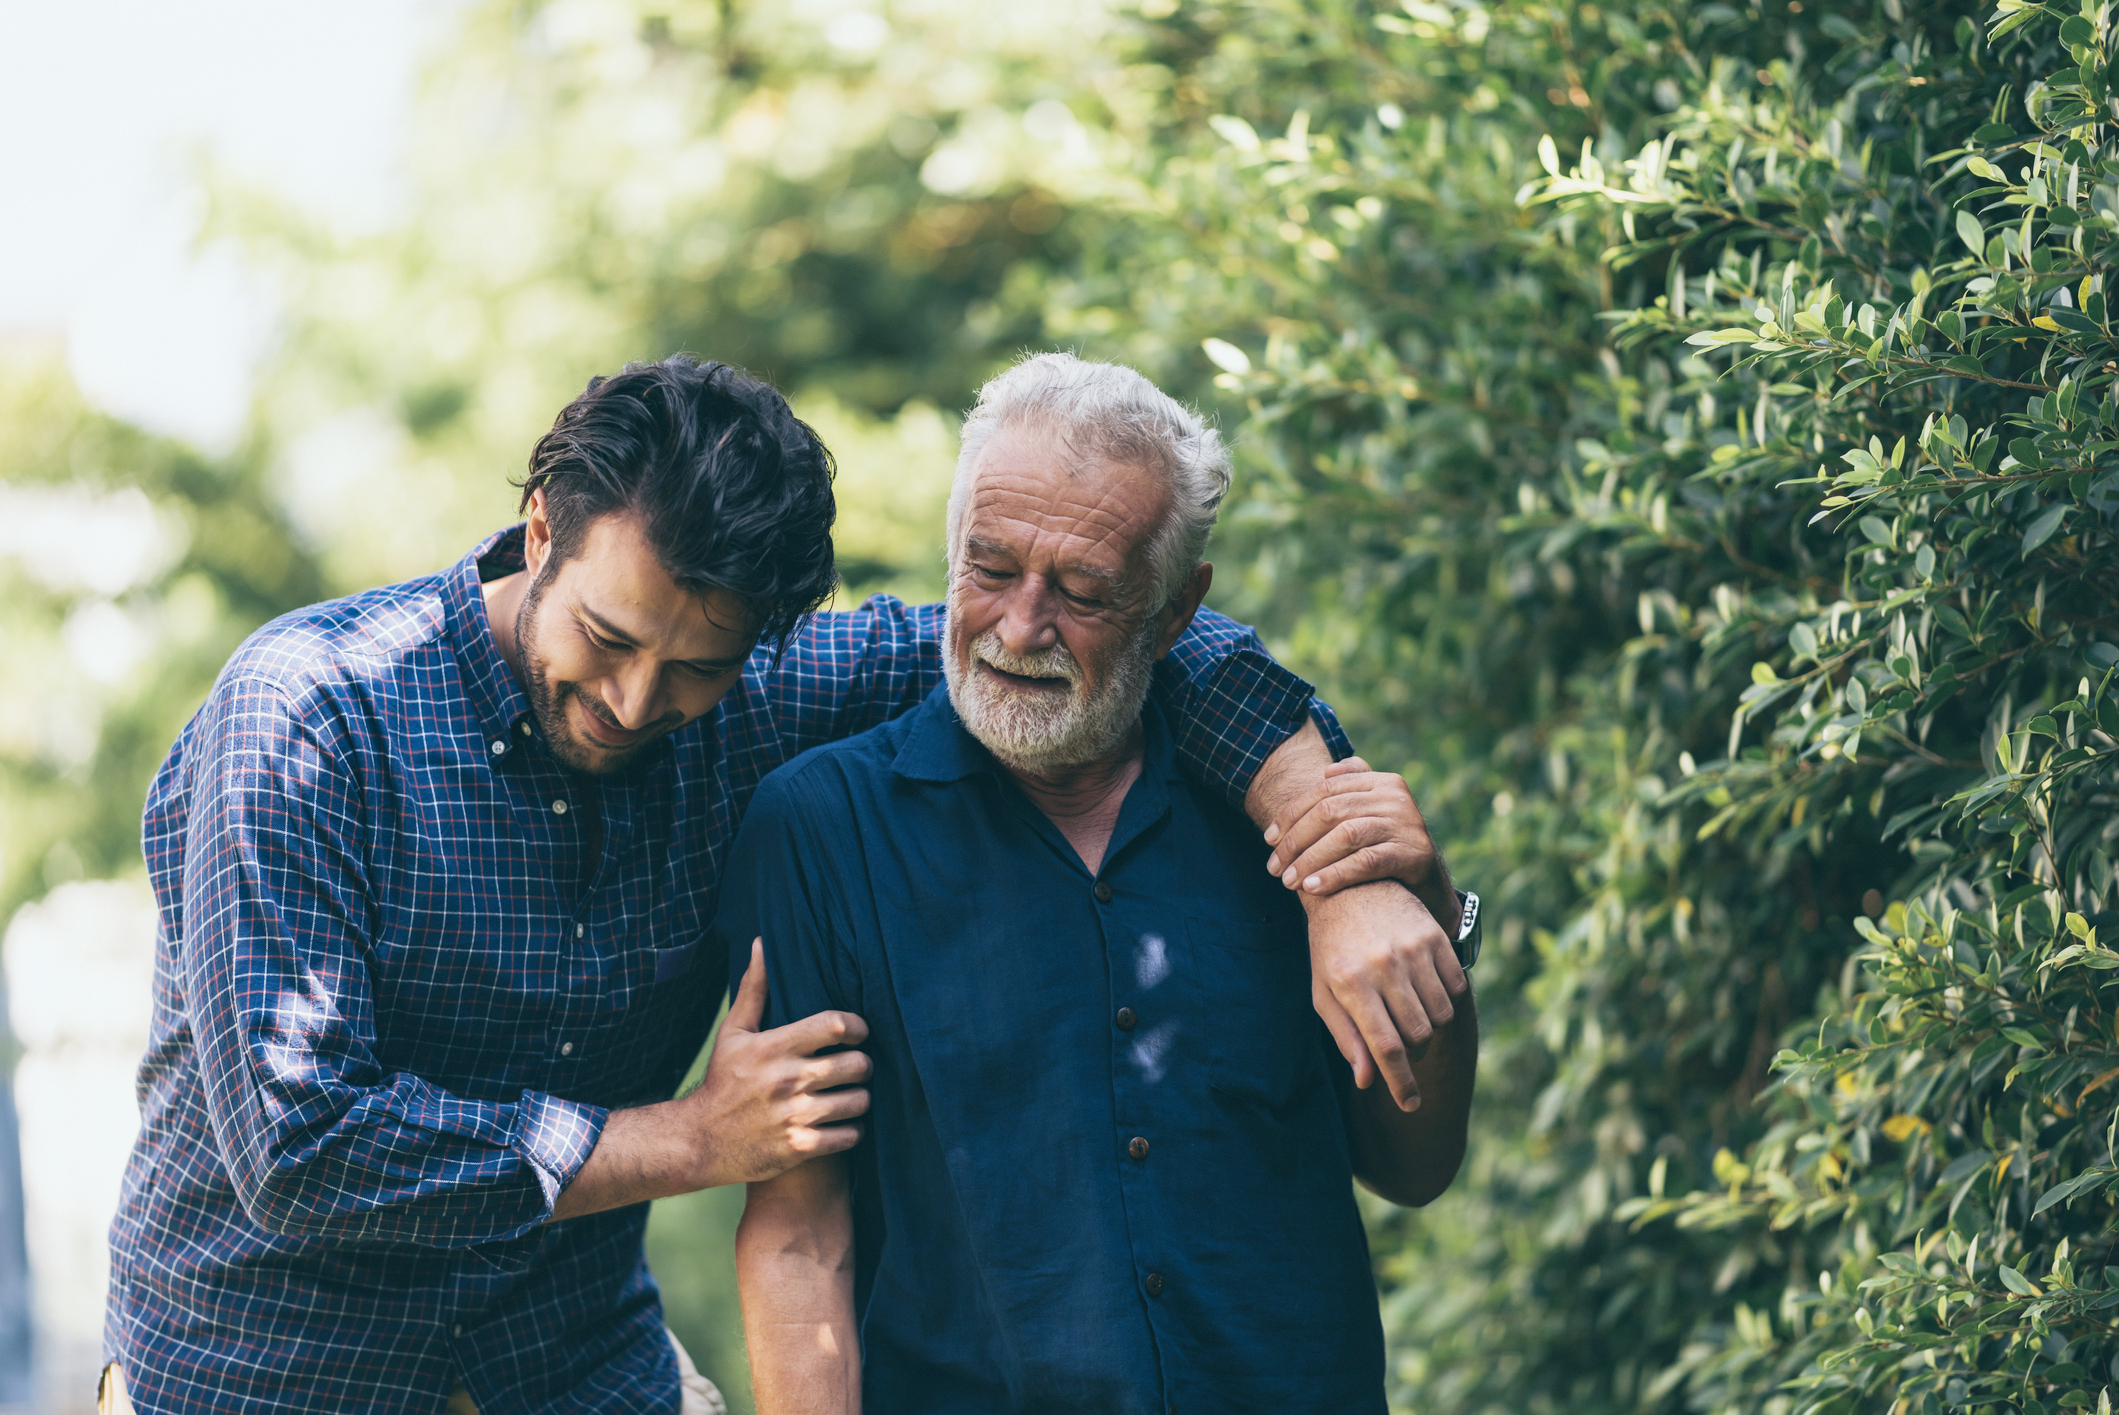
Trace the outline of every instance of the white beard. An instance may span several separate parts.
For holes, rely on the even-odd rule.
[[[954,623],[945,644],[944,665],[951,701],[967,729],[1001,761],[1018,770],[1041,773],[1095,762],[1115,751],[1137,723],[1153,675],[1155,631],[1152,618],[1133,640],[1114,653],[1102,688],[1090,693],[1080,664],[1062,642],[1034,655],[1018,657],[1004,649],[997,630],[988,630],[970,645],[969,659],[1013,674],[1064,679],[1071,688],[1065,699],[1055,702],[1050,694],[1017,689],[991,674],[968,673],[959,666]]]

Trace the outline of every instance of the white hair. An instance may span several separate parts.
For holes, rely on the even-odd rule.
[[[1077,459],[1138,468],[1165,479],[1172,506],[1147,548],[1155,613],[1174,601],[1202,561],[1220,505],[1231,484],[1231,459],[1222,438],[1199,414],[1168,396],[1137,371],[1121,365],[1083,360],[1065,351],[1028,356],[985,384],[963,426],[960,453],[947,511],[948,557],[953,570],[960,551],[960,533],[976,464],[991,435],[1004,428],[1041,425],[1054,429]]]

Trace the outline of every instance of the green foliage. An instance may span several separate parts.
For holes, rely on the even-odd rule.
[[[298,519],[324,546],[333,584],[348,588],[425,573],[514,512],[507,481],[559,407],[593,375],[683,349],[746,366],[786,388],[804,411],[890,421],[907,402],[954,410],[1017,348],[1042,341],[1040,277],[1078,249],[1069,193],[1097,163],[1099,138],[1053,96],[1111,91],[1112,103],[1138,103],[1095,44],[1109,22],[1093,2],[992,7],[959,0],[843,12],[701,0],[528,4],[494,0],[469,7],[434,62],[417,102],[408,220],[365,235],[319,231],[263,194],[222,191],[213,231],[235,236],[284,293],[289,324],[264,386],[259,419],[277,449]],[[885,582],[906,566],[873,556],[857,553],[854,581]],[[906,436],[924,444],[930,412]],[[926,576],[931,538],[914,552]]]
[[[1698,1359],[1697,1382],[1725,1402],[1759,1398],[1758,1373],[1727,1364],[1738,1341],[1797,1379],[1803,1409],[1935,1408],[2002,1399],[2030,1408],[2104,1405],[2119,1349],[2100,1310],[2113,1219],[2113,956],[2095,935],[2112,921],[2113,646],[2113,346],[2103,293],[2116,242],[2106,72],[2109,15],[2004,3],[1983,30],[1967,16],[1842,15],[1838,72],[1771,97],[1743,95],[1725,66],[1623,170],[1588,159],[1564,175],[1550,152],[1545,197],[1627,211],[1640,238],[1611,257],[1667,263],[1669,296],[1620,322],[1622,340],[1738,351],[1716,388],[1745,410],[1694,476],[1810,490],[1843,564],[1836,584],[1758,600],[1747,619],[1760,653],[1731,724],[1730,753],[1670,793],[1670,808],[1708,813],[1696,833],[1801,838],[1819,854],[1863,804],[1909,855],[1898,903],[1870,924],[1844,992],[1782,1062],[1775,1128],[1748,1157],[1720,1165],[1727,1192],[1636,1206],[1644,1224],[1669,1209],[1697,1228],[1807,1235],[1830,1265],[1814,1288],[1796,1276],[1781,1312]]]
[[[9,659],[0,687],[0,921],[19,904],[69,880],[126,873],[139,867],[140,802],[169,745],[243,635],[266,617],[322,597],[315,565],[265,492],[253,457],[215,465],[171,441],[152,438],[87,408],[63,373],[45,359],[16,359],[0,365],[0,514],[9,524],[0,571],[0,635]]]

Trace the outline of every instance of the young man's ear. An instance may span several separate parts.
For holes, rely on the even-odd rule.
[[[526,519],[524,547],[527,569],[534,576],[540,573],[551,552],[552,533],[547,511],[547,501],[545,489],[541,487],[531,493],[528,514]]]

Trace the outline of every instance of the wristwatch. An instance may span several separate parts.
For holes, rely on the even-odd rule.
[[[1461,889],[1456,891],[1460,902],[1460,917],[1454,947],[1461,968],[1468,973],[1477,961],[1481,949],[1482,935],[1479,895]]]

